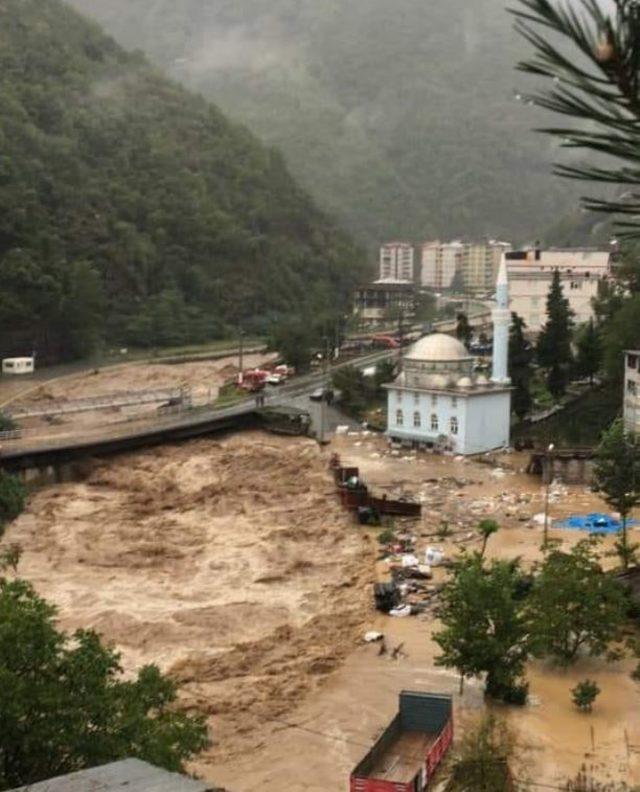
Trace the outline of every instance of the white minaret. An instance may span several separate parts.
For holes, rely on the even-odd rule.
[[[509,385],[510,381],[508,373],[509,330],[511,322],[511,314],[509,308],[509,287],[507,271],[506,257],[503,252],[497,281],[496,296],[497,305],[492,314],[494,330],[493,353],[492,381],[497,384]]]

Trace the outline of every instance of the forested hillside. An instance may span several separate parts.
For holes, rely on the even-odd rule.
[[[0,332],[2,354],[21,354],[34,350],[51,360],[83,355],[103,339],[109,343],[151,345],[203,340],[220,334],[241,321],[248,330],[264,328],[271,318],[285,313],[338,308],[361,273],[362,257],[347,236],[322,214],[290,176],[279,153],[260,144],[244,127],[230,123],[217,108],[160,75],[140,54],[128,54],[94,24],[58,0],[3,0],[0,4]]]
[[[573,185],[550,176],[554,144],[531,130],[549,120],[536,109],[525,106],[516,96],[531,85],[514,68],[527,51],[527,44],[515,34],[503,0],[214,0],[72,0],[79,7],[94,14],[125,44],[142,48],[177,77],[215,100],[228,114],[244,122],[266,141],[281,147],[294,173],[327,210],[337,214],[368,243],[396,235],[418,240],[429,235],[500,235],[519,241],[536,239],[557,217],[571,209],[577,192]]]

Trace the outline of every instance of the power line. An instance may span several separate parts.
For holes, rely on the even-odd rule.
[[[325,739],[366,749],[368,751],[372,750],[373,745],[368,744],[349,738],[342,736],[337,736],[315,729],[304,726],[281,719],[272,717],[264,719],[268,722],[276,723],[286,727],[308,733]],[[557,792],[566,792],[567,788],[566,785],[561,786],[522,779],[514,776],[513,779],[517,784],[523,784],[525,789],[528,787],[534,787],[539,789],[554,790]],[[406,760],[413,762],[418,758],[416,755],[411,755],[400,753],[397,755]],[[466,764],[480,763],[479,760],[472,761]]]

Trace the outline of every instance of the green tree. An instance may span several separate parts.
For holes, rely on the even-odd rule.
[[[480,558],[483,559],[485,554],[487,545],[489,538],[499,530],[499,525],[494,519],[484,519],[478,524],[477,529],[482,539],[482,545],[480,553]]]
[[[602,572],[597,557],[593,539],[578,542],[568,553],[555,548],[548,554],[539,569],[528,601],[530,617],[530,636],[532,651],[538,657],[551,656],[564,666],[574,662],[583,650],[594,656],[604,655],[613,641],[619,639],[626,614],[626,598],[622,586],[611,576]]]
[[[332,374],[332,386],[342,394],[341,403],[346,411],[360,417],[375,394],[375,384],[366,377],[362,371],[354,366],[343,366]]]
[[[599,372],[601,368],[603,356],[599,332],[595,325],[594,321],[590,320],[578,335],[577,344],[576,373],[579,377],[588,378],[593,385],[593,378]]]
[[[462,312],[458,312],[456,319],[457,320],[456,329],[456,337],[468,347],[471,341],[473,334],[473,330],[466,313]]]
[[[616,542],[616,548],[625,570],[635,559],[638,545],[629,543],[627,523],[631,510],[640,503],[640,445],[635,435],[626,431],[622,420],[618,418],[603,435],[596,453],[595,480],[607,503],[620,513],[622,524],[621,538]]]
[[[589,679],[585,679],[579,683],[576,687],[571,690],[573,702],[581,711],[591,713],[594,702],[601,691],[597,683]]]
[[[95,632],[80,630],[70,637],[56,628],[54,607],[38,596],[26,581],[1,578],[0,583],[0,790],[35,783],[51,777],[127,757],[139,758],[173,771],[181,771],[183,763],[207,745],[207,732],[203,718],[186,716],[176,708],[176,688],[174,682],[163,676],[156,666],[146,666],[132,679],[123,680],[118,653],[104,646]]]
[[[448,780],[444,792],[511,792],[513,787],[508,763],[514,758],[515,748],[514,736],[504,720],[498,718],[493,714],[486,714],[470,725],[466,725],[461,740],[455,749],[448,771]]]
[[[565,393],[569,375],[569,371],[573,358],[571,347],[571,338],[573,321],[568,299],[564,297],[559,270],[555,269],[547,300],[547,320],[539,336],[536,351],[539,364],[547,369],[547,385],[553,396],[557,399]]]
[[[521,70],[553,81],[553,87],[524,99],[529,102],[578,121],[574,128],[552,126],[542,131],[560,137],[565,148],[586,150],[592,155],[583,159],[588,163],[594,159],[593,154],[610,156],[620,161],[611,163],[598,159],[595,164],[558,165],[556,172],[567,178],[630,186],[622,198],[611,200],[582,199],[587,209],[623,215],[626,221],[619,224],[621,235],[639,237],[640,194],[635,191],[640,175],[637,152],[640,147],[640,108],[638,78],[638,64],[640,60],[640,9],[634,0],[613,0],[606,5],[595,0],[583,0],[578,14],[572,7],[541,0],[518,0],[521,8],[515,10],[518,31],[535,47],[535,57],[518,65]]]
[[[516,313],[512,311],[512,321],[510,329],[509,346],[509,375],[515,390],[512,397],[513,410],[520,420],[531,410],[532,400],[530,389],[532,373],[533,350],[525,335],[526,325],[523,319]]]
[[[272,327],[269,340],[270,347],[278,352],[288,364],[292,366],[299,372],[306,372],[310,367],[312,352],[316,343],[317,335],[310,323],[297,318],[278,322]]]
[[[6,524],[21,514],[24,509],[26,501],[26,488],[19,478],[0,469],[0,537]]]
[[[604,367],[607,376],[614,385],[621,387],[624,376],[624,350],[637,348],[640,341],[640,294],[635,294],[623,302],[605,326],[603,333]]]
[[[17,426],[16,422],[8,415],[0,411],[0,432],[5,432],[15,430]]]
[[[465,679],[486,674],[485,691],[491,697],[515,703],[525,703],[528,688],[522,682],[525,663],[528,656],[527,629],[521,600],[517,596],[522,573],[517,562],[494,561],[485,569],[479,556],[475,554],[456,563],[451,579],[444,585],[438,614],[443,628],[433,636],[443,653],[436,658],[437,665],[456,669],[460,675],[460,688],[462,692]]]

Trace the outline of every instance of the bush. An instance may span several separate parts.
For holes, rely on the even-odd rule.
[[[9,416],[1,412],[0,413],[0,432],[12,431],[16,429],[17,425],[15,421]]]
[[[395,535],[394,531],[390,528],[386,528],[378,534],[378,542],[382,545],[386,545],[392,543],[395,539]]]
[[[587,679],[578,684],[572,691],[573,702],[582,712],[591,712],[595,700],[600,693],[600,689],[595,681]]]
[[[22,482],[15,476],[9,474],[4,471],[0,471],[0,535],[2,532],[3,526],[8,522],[14,519],[24,510],[26,499],[26,490]]]

